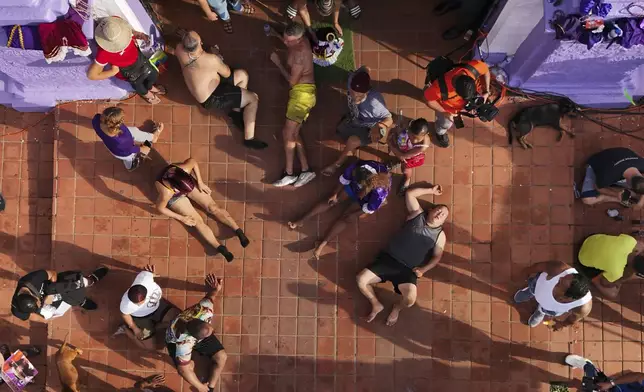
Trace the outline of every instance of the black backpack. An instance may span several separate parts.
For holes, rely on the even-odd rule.
[[[439,56],[428,63],[426,67],[425,87],[436,81],[438,81],[441,94],[441,99],[444,101],[450,98],[445,78],[446,73],[456,68],[465,68],[474,75],[474,80],[478,79],[481,75],[475,67],[465,63],[456,63],[446,56]]]

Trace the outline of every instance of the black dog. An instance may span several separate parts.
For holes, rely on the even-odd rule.
[[[575,109],[567,104],[552,103],[543,105],[524,108],[519,111],[511,120],[508,127],[508,139],[510,145],[514,136],[524,149],[532,148],[531,144],[525,140],[526,136],[532,131],[535,126],[549,126],[559,131],[557,141],[561,140],[564,132],[573,137],[575,136],[573,132],[562,127],[560,121],[562,116],[571,112]]]

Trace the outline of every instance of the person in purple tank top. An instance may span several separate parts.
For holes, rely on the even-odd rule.
[[[164,127],[163,123],[156,123],[153,133],[144,132],[136,127],[127,127],[124,123],[124,110],[118,107],[108,107],[100,114],[96,114],[92,120],[92,124],[95,131],[112,155],[123,162],[127,170],[131,171],[137,168],[150,152],[153,143],[157,141],[162,132]]]
[[[327,199],[322,200],[303,216],[297,220],[288,222],[289,229],[295,229],[303,225],[304,220],[319,214],[326,212],[336,205],[342,205],[343,213],[333,224],[323,239],[314,250],[313,255],[318,260],[323,249],[331,238],[335,237],[345,229],[348,222],[353,218],[375,213],[385,203],[391,187],[391,172],[392,168],[380,162],[360,160],[348,166],[340,177],[339,182],[333,194]]]

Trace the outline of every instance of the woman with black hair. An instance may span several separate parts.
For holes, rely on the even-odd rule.
[[[187,226],[194,227],[207,242],[215,248],[230,262],[234,259],[233,254],[217,240],[212,230],[203,220],[190,201],[194,201],[206,211],[215,216],[216,219],[234,230],[244,248],[248,246],[250,242],[244,233],[227,211],[217,205],[211,195],[211,190],[202,179],[198,164],[192,157],[181,163],[171,164],[164,168],[154,184],[159,193],[156,205],[159,212],[172,218],[176,219]]]
[[[355,217],[359,217],[376,212],[385,203],[391,187],[391,167],[379,162],[368,160],[360,160],[347,167],[339,179],[339,183],[334,192],[329,198],[321,201],[302,217],[295,221],[288,222],[289,228],[294,229],[302,226],[304,220],[327,211],[337,205],[342,205],[343,213],[333,224],[323,239],[314,250],[313,255],[318,260],[323,249],[331,238],[335,237],[345,229],[348,221]]]

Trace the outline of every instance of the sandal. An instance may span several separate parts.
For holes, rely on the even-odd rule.
[[[295,8],[290,4],[289,4],[286,9],[286,15],[289,20],[293,20],[297,15],[297,9]]]
[[[625,207],[627,208],[631,207],[632,203],[631,196],[631,191],[627,189],[626,189],[622,192],[621,196],[621,200],[620,204]]]
[[[350,14],[353,19],[357,20],[360,18],[361,14],[361,8],[359,4],[357,4],[355,0],[345,0],[344,3]]]
[[[230,19],[228,20],[222,21],[223,23],[223,28],[226,34],[231,34],[233,33],[233,26],[231,21]]]
[[[245,15],[251,15],[255,13],[255,9],[253,6],[246,3],[247,4],[242,4],[242,8],[240,11],[236,11],[237,13]]]
[[[161,102],[161,100],[155,93],[153,97],[154,98],[148,98],[144,96],[141,97],[148,103],[153,105]]]
[[[153,87],[157,89],[157,91],[153,93],[155,93],[155,95],[166,95],[167,93],[167,89],[162,85],[154,85]]]

